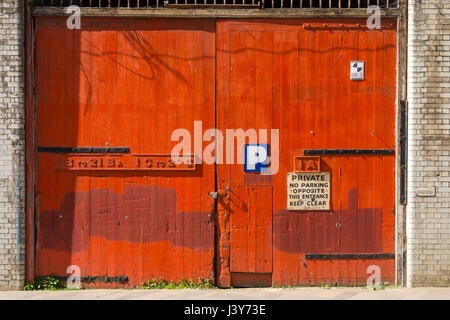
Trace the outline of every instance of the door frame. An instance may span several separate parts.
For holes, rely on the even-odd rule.
[[[37,199],[36,186],[36,104],[35,53],[34,47],[37,17],[62,17],[67,16],[64,8],[32,8],[31,2],[27,1],[24,10],[25,33],[24,31],[26,61],[24,70],[25,80],[25,173],[25,277],[28,282],[35,279],[36,272],[35,268],[36,232],[35,209]],[[400,124],[402,120],[400,109],[400,101],[406,101],[407,93],[407,23],[408,5],[406,1],[399,0],[399,8],[384,10],[381,13],[382,18],[388,17],[397,19],[397,84],[396,151],[396,178],[395,210],[396,218],[395,230],[396,258],[396,286],[406,286],[406,201],[401,201],[404,191],[400,190],[400,185],[405,182],[401,180],[403,176],[399,172],[401,167],[400,150],[406,150],[406,144],[400,141]],[[236,10],[222,9],[198,10],[194,16],[190,10],[169,9],[171,8],[132,10],[124,8],[118,9],[113,13],[103,9],[89,8],[81,8],[82,17],[125,17],[148,18],[157,17],[176,18],[209,18],[213,19],[224,18],[281,18],[285,19],[294,18],[365,18],[369,16],[364,9],[355,9],[346,11],[330,10],[322,13],[315,9],[293,10],[289,9],[279,10],[268,10],[248,9]],[[216,204],[216,216],[220,213]],[[217,243],[218,236],[216,233],[215,239]]]

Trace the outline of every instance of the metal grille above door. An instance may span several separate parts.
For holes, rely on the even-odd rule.
[[[148,8],[171,7],[192,8],[196,7],[203,8],[207,7],[228,8],[232,9],[241,8],[259,8],[274,9],[281,8],[304,9],[362,9],[367,8],[372,5],[378,6],[382,9],[397,8],[398,4],[398,0],[33,0],[34,7],[66,7],[72,5],[76,5],[81,7],[102,8],[137,8],[144,9]]]

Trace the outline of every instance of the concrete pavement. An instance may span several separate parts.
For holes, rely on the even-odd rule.
[[[376,290],[364,288],[255,288],[229,289],[177,289],[169,290],[165,289],[157,290],[140,290],[136,289],[124,290],[110,290],[96,289],[82,290],[34,291],[0,291],[0,300],[261,300],[355,300],[450,300],[450,287],[446,288],[387,288],[380,290]]]

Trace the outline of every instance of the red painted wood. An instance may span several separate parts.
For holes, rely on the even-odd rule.
[[[321,156],[321,171],[331,171],[331,211],[287,211],[286,206],[286,173],[294,170],[294,158],[301,155],[304,149],[331,148],[351,148],[360,149],[383,148],[395,149],[395,118],[396,40],[395,21],[386,19],[381,30],[371,30],[365,27],[365,21],[355,19],[255,20],[218,20],[217,27],[217,124],[219,129],[233,128],[280,129],[280,171],[272,177],[261,177],[254,174],[245,174],[241,165],[220,165],[217,170],[219,189],[224,189],[229,185],[239,185],[239,197],[245,197],[244,189],[256,184],[273,186],[273,285],[311,285],[323,283],[364,284],[367,278],[366,269],[371,264],[380,265],[382,281],[395,281],[395,260],[305,260],[306,253],[394,253],[395,156]],[[217,230],[220,234],[217,244],[219,286],[229,286],[229,271],[254,272],[253,265],[247,262],[253,251],[252,241],[240,235],[251,229],[248,221],[235,218],[237,210],[231,197],[230,203],[219,201]],[[365,60],[365,81],[350,81],[349,69],[351,60]],[[250,194],[243,202],[252,203]],[[227,217],[226,213],[231,214],[231,226]]]
[[[394,253],[395,156],[321,156],[320,171],[331,171],[331,211],[287,211],[286,172],[294,171],[295,157],[301,156],[304,149],[329,148],[395,148],[396,38],[395,20],[385,19],[381,31],[365,28],[365,21],[353,19],[225,20],[142,19],[84,18],[81,30],[67,30],[64,18],[38,18],[36,40],[37,118],[37,146],[129,146],[132,154],[169,154],[174,143],[169,140],[173,129],[186,128],[193,134],[194,120],[202,120],[203,130],[216,127],[225,133],[227,129],[268,129],[276,129],[280,130],[280,170],[274,177],[243,172],[242,164],[201,165],[194,171],[111,170],[105,171],[54,170],[58,155],[37,153],[37,240],[36,275],[66,275],[67,265],[79,265],[83,276],[128,276],[130,285],[138,285],[144,280],[161,277],[170,280],[217,277],[217,285],[225,287],[252,279],[266,279],[270,275],[273,285],[311,285],[323,283],[365,284],[367,266],[374,264],[381,266],[383,281],[394,281],[395,260],[305,260],[306,253]],[[349,65],[351,60],[365,60],[366,80],[349,81]],[[220,194],[216,209],[209,195],[216,185]],[[90,286],[116,286],[96,283]],[[238,206],[237,199],[247,207]]]
[[[236,287],[268,287],[272,286],[272,273],[246,273],[232,272],[231,275],[231,286]]]
[[[81,30],[73,31],[66,29],[65,19],[53,18],[39,18],[36,40],[37,114],[37,146],[86,147],[129,147],[132,155],[168,155],[176,142],[171,142],[171,132],[178,128],[185,128],[193,132],[193,120],[201,120],[205,127],[214,127],[215,29],[214,21],[166,19],[122,19],[84,18]],[[107,170],[81,171],[55,170],[56,159],[62,156],[39,152],[37,162],[38,219],[37,276],[49,275],[68,276],[65,271],[69,265],[79,265],[82,276],[127,276],[129,286],[140,285],[142,281],[154,278],[178,281],[182,279],[214,278],[214,228],[213,201],[207,194],[215,189],[214,166],[198,166],[195,171]],[[94,283],[86,286],[105,287],[122,286],[116,283]]]
[[[230,228],[231,232],[230,237],[230,272],[255,273],[268,273],[272,272],[272,186],[250,185],[248,186],[232,186],[230,192]]]

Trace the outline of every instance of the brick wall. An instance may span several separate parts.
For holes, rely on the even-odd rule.
[[[25,143],[24,122],[24,96],[23,13],[23,0],[0,0],[0,289],[18,289],[23,287],[24,273],[24,182],[25,175],[24,166],[24,147]]]
[[[450,286],[450,136],[450,0],[408,0],[408,99],[409,103],[408,178],[407,233],[407,286]]]

